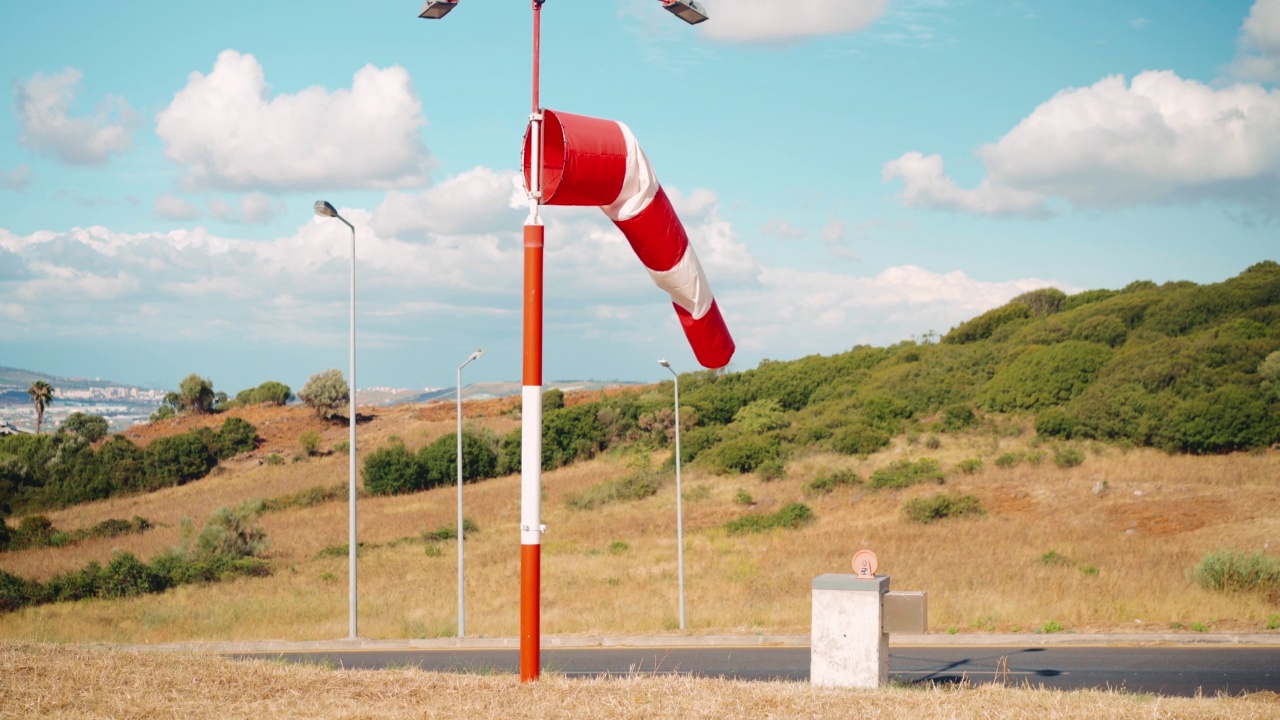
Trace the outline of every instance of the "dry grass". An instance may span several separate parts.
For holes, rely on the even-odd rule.
[[[1263,631],[1278,609],[1260,595],[1209,593],[1189,582],[1188,572],[1205,553],[1218,550],[1280,551],[1280,452],[1195,458],[1081,445],[1087,460],[1073,469],[1054,466],[1051,447],[1033,447],[1028,435],[945,436],[936,450],[904,440],[868,459],[816,454],[791,462],[786,479],[765,483],[754,476],[716,477],[688,467],[684,473],[687,615],[691,633],[808,633],[811,578],[826,572],[847,572],[854,551],[873,548],[896,589],[928,590],[931,631],[1033,632],[1052,620],[1070,631],[1162,631],[1199,622],[1213,631]],[[151,597],[46,606],[0,616],[0,637],[55,641],[159,642],[185,640],[318,639],[346,636],[346,557],[317,557],[321,549],[347,542],[346,502],[269,514],[261,520],[272,541],[273,577],[186,588]],[[674,483],[667,483],[655,497],[586,511],[568,510],[566,500],[606,478],[627,474],[630,457],[614,455],[544,474],[543,631],[548,634],[621,634],[677,632]],[[449,487],[409,496],[360,500],[359,537],[367,546],[360,558],[360,634],[371,639],[452,636],[456,621],[456,545],[446,541],[437,556],[427,555],[418,534],[455,522],[456,491]],[[113,517],[140,515],[163,527],[140,535],[89,541],[71,547],[0,554],[0,569],[42,579],[126,549],[145,559],[179,541],[178,522],[186,515],[202,521],[216,507],[346,482],[346,455],[334,455],[275,466],[241,459],[232,469],[180,488],[73,508],[51,515],[56,526],[73,530]],[[518,631],[519,478],[512,476],[466,486],[466,513],[481,529],[466,539],[468,635],[513,637]],[[866,478],[877,468],[904,457],[935,457],[948,472],[947,488],[977,495],[988,515],[921,526],[903,519],[900,505],[909,498],[938,491],[936,486],[874,493],[856,487],[809,499],[803,486],[822,473],[851,468]],[[362,453],[387,442],[395,434],[415,449],[454,429],[452,408],[369,408],[371,419],[360,427]],[[801,530],[729,537],[719,526],[747,511],[733,501],[739,487],[756,498],[755,512],[771,512],[794,500],[812,505],[818,521]],[[496,411],[480,416],[468,406],[469,421],[505,434],[518,422]],[[1044,462],[999,469],[993,460],[1005,452],[1046,454]],[[970,456],[983,458],[983,469],[968,475],[953,469]],[[1070,562],[1046,565],[1039,559],[1051,550]]]
[[[641,675],[574,680],[548,672],[536,683],[521,686],[513,675],[440,674],[416,670],[348,671],[261,661],[233,661],[211,656],[138,654],[80,647],[0,642],[0,718],[217,718],[305,718],[309,720],[459,717],[480,720],[516,717],[621,719],[626,718],[1031,718],[1047,720],[1091,717],[1195,720],[1227,717],[1246,720],[1280,717],[1280,706],[1274,694],[1213,698],[1167,698],[1111,692],[1018,689],[999,686],[865,690],[824,689],[801,683],[772,683]]]

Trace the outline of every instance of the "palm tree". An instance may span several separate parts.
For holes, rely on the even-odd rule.
[[[30,385],[28,393],[34,403],[36,412],[36,433],[39,434],[45,410],[47,406],[53,402],[54,396],[54,388],[47,382],[43,380],[37,380]]]

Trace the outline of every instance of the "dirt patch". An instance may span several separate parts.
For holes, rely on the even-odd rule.
[[[1114,505],[1106,509],[1108,517],[1126,531],[1130,529],[1148,535],[1172,535],[1194,531],[1213,523],[1225,521],[1230,515],[1230,509],[1224,500],[1217,498],[1189,498],[1185,499],[1136,499],[1121,505]]]

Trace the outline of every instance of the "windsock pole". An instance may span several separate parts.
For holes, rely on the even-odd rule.
[[[540,589],[542,425],[543,283],[544,228],[539,213],[542,191],[542,115],[539,96],[540,46],[540,15],[542,0],[532,0],[533,26],[532,100],[529,187],[530,210],[523,232],[524,258],[521,489],[521,528],[520,677],[522,683],[536,680],[540,674]]]

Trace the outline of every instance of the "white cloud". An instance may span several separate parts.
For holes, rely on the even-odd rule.
[[[751,42],[784,41],[852,32],[866,28],[883,15],[888,3],[884,0],[707,0],[706,7],[712,21],[698,26],[701,34],[709,39],[728,42]]]
[[[873,277],[780,268],[762,268],[757,287],[733,289],[721,294],[720,304],[743,357],[778,357],[779,349],[784,349],[784,357],[798,357],[806,354],[839,352],[860,344],[886,345],[932,330],[942,334],[955,325],[1029,290],[1054,285],[1075,291],[1061,284],[1033,278],[994,282],[978,281],[959,271],[938,273],[912,265],[889,267]]]
[[[54,156],[65,163],[83,165],[101,165],[106,163],[111,155],[125,152],[132,144],[130,133],[139,125],[139,118],[123,99],[109,96],[99,105],[92,117],[70,117],[69,111],[82,75],[78,69],[70,68],[52,75],[37,73],[27,80],[14,83],[15,106],[21,131],[19,142],[35,151]]]
[[[373,224],[378,233],[388,237],[421,236],[426,233],[445,234],[460,234],[518,229],[522,225],[527,201],[519,173],[512,171],[498,171],[483,167],[475,167],[419,193],[390,192],[373,213]]]
[[[1036,193],[994,184],[988,179],[984,179],[977,188],[967,190],[958,187],[953,180],[945,175],[943,159],[937,155],[925,156],[918,152],[910,152],[882,166],[882,178],[885,183],[901,179],[902,187],[896,198],[906,206],[991,215],[1018,215],[1032,217],[1042,217],[1048,214],[1044,197]]]
[[[182,198],[170,195],[158,195],[153,202],[153,211],[156,216],[164,219],[184,221],[195,219],[200,216],[201,212],[198,207]]]
[[[164,144],[166,157],[187,169],[187,181],[196,188],[248,189],[391,188],[426,184],[431,160],[419,133],[426,123],[408,71],[398,66],[382,69],[369,65],[355,73],[351,90],[310,87],[295,94],[271,95],[262,67],[253,56],[227,50],[220,53],[210,74],[190,73],[187,84],[157,116],[157,133]]]
[[[273,221],[283,209],[283,203],[261,193],[254,192],[241,197],[236,205],[221,198],[213,198],[208,201],[211,214],[216,218],[225,222],[255,224],[264,224]]]
[[[803,237],[807,234],[803,229],[797,228],[786,221],[778,218],[771,218],[761,229],[762,234],[769,236],[786,239],[794,239]]]
[[[1274,205],[1280,198],[1280,92],[1251,83],[1214,88],[1167,71],[1147,71],[1126,82],[1123,76],[1109,76],[1089,87],[1064,90],[1040,106],[998,141],[982,147],[978,153],[986,168],[986,176],[974,190],[960,189],[944,172],[941,158],[912,152],[884,165],[884,179],[902,178],[904,184],[899,199],[907,205],[992,215],[1038,213],[1036,198],[1061,199],[1076,207],[1098,207],[1185,203],[1213,200],[1250,205]]]
[[[1264,82],[1280,82],[1280,0],[1257,0],[1253,6],[1241,29],[1237,56],[1231,67],[1232,73],[1239,77]]]
[[[9,170],[0,169],[0,189],[7,190],[21,191],[30,185],[33,179],[33,173],[28,165],[24,164]]]

